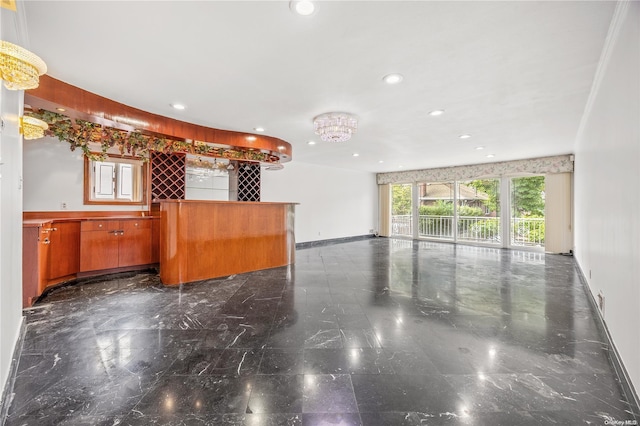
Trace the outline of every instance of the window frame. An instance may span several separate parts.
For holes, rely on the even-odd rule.
[[[115,199],[96,199],[92,198],[92,170],[94,161],[84,156],[84,198],[83,203],[86,205],[137,205],[139,206],[148,204],[148,184],[149,180],[148,173],[148,162],[143,161],[141,158],[112,154],[108,154],[108,158],[103,161],[110,162],[141,165],[140,181],[141,193],[140,201],[121,200]],[[120,189],[116,187],[116,192]],[[118,186],[117,180],[115,185]]]

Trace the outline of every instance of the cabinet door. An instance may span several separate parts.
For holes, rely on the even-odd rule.
[[[80,271],[83,272],[115,268],[118,268],[119,225],[119,221],[89,221],[81,223],[80,249],[81,253],[80,258]]]
[[[51,280],[75,274],[79,271],[80,263],[80,222],[69,222],[67,223],[56,223],[49,228],[49,238],[50,242],[49,249],[49,255],[47,280]]]
[[[150,264],[152,263],[152,259],[151,240],[152,236],[151,229],[151,220],[147,219],[133,219],[131,220],[121,220],[120,225],[121,232],[118,237],[119,241],[119,267]]]

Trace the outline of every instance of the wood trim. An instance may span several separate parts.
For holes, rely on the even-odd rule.
[[[139,211],[52,211],[30,212],[23,212],[23,220],[41,220],[45,221],[52,220],[67,220],[71,219],[80,220],[95,218],[151,218],[147,210],[141,210]]]
[[[122,155],[108,154],[108,158],[121,159],[130,159],[142,162],[141,179],[142,179],[141,188],[142,192],[140,201],[129,201],[91,200],[91,184],[90,173],[91,175],[90,164],[91,160],[85,156],[84,156],[83,197],[83,204],[88,205],[148,205],[149,197],[148,187],[149,169],[149,164],[141,159],[128,157]]]
[[[55,79],[47,75],[42,75],[39,81],[39,87],[25,92],[25,104],[35,109],[43,109],[54,112],[59,108],[64,108],[67,116],[126,130],[134,130],[133,126],[122,124],[120,117],[136,122],[148,123],[144,126],[136,126],[136,128],[145,132],[169,136],[180,139],[201,141],[234,147],[249,148],[269,151],[280,154],[280,163],[291,161],[292,157],[292,148],[289,143],[281,139],[265,135],[239,132],[217,129],[189,123],[151,113],[122,104]],[[246,140],[249,135],[256,139],[252,141]]]

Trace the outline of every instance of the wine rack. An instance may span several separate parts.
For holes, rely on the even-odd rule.
[[[151,192],[153,201],[164,199],[185,199],[186,154],[167,154],[158,152],[154,152],[151,157]]]

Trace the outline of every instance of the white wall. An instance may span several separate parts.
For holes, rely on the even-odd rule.
[[[640,2],[619,3],[615,16],[601,62],[578,138],[575,159],[575,236],[576,258],[587,279],[592,292],[595,296],[601,291],[605,298],[604,319],[636,389],[640,389],[640,321],[638,315],[640,308],[640,32]]]
[[[0,335],[0,392],[4,391],[22,321],[22,212],[22,139],[19,133],[19,117],[22,113],[23,103],[23,93],[19,91],[9,91],[2,85],[0,91],[0,114],[5,127],[0,132]],[[19,31],[24,16],[0,7],[0,39],[15,43],[27,48],[24,43],[25,38]]]
[[[375,174],[295,162],[289,163],[285,163],[284,170],[274,171],[263,171],[261,179],[261,201],[272,201],[295,202],[300,203],[296,208],[295,225],[296,243],[370,234],[371,229],[377,230],[377,201],[378,191]]]
[[[61,203],[66,203],[67,210],[74,211],[135,210],[147,210],[149,206],[133,206],[129,205],[121,206],[83,205],[84,162],[81,150],[70,151],[68,142],[59,142],[56,138],[46,137],[41,139],[24,142],[24,211],[62,211]]]

